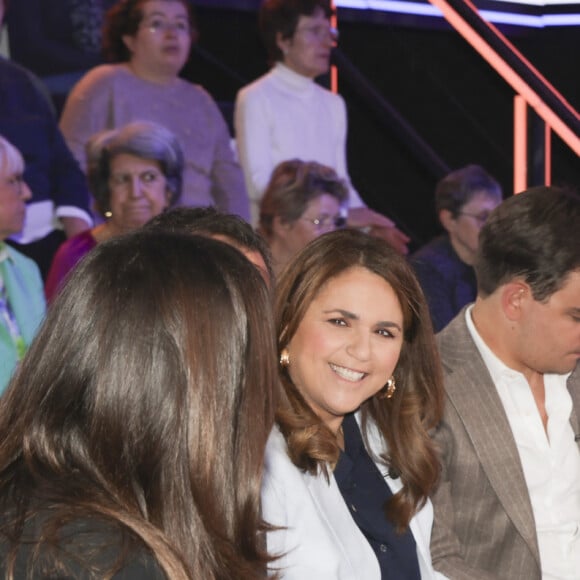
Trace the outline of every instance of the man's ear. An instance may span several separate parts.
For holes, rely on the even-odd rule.
[[[520,319],[524,310],[528,300],[533,298],[530,287],[524,282],[515,280],[504,285],[501,290],[501,304],[507,318],[512,321],[516,321]]]
[[[453,228],[455,224],[455,219],[451,211],[446,209],[439,210],[439,220],[442,225],[446,231],[450,232]]]

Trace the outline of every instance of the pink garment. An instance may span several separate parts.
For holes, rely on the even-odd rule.
[[[75,268],[79,261],[97,245],[97,242],[93,236],[91,230],[87,230],[69,239],[62,244],[55,255],[45,285],[45,293],[48,302],[52,302],[63,285],[70,272]]]

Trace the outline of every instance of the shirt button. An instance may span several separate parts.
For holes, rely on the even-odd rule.
[[[387,546],[385,544],[381,544],[380,547],[380,551],[384,553],[387,552]]]

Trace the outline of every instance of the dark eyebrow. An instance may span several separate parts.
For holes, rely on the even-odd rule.
[[[166,15],[165,13],[158,11],[153,11],[152,13],[146,14],[143,15],[143,19],[155,16],[161,16],[165,17]],[[189,19],[187,14],[180,14],[176,16],[176,18]]]
[[[359,316],[351,312],[336,308],[338,309],[332,309],[324,311],[322,312],[325,314],[331,314],[335,312],[339,313],[344,317],[348,319],[355,320],[359,320]]]
[[[329,310],[323,311],[324,314],[340,313],[344,318],[351,320],[358,320],[361,318],[352,312],[341,309],[333,309]],[[397,323],[390,321],[380,321],[375,325],[376,327],[395,328],[401,332],[401,327]]]

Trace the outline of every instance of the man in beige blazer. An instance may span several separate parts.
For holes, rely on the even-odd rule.
[[[478,294],[475,304],[466,308],[437,336],[445,372],[447,397],[445,417],[435,435],[442,453],[442,477],[433,499],[435,515],[431,546],[434,568],[454,580],[547,580],[580,578],[580,296],[580,196],[552,188],[535,188],[506,200],[492,214],[480,234],[480,244],[475,266],[478,279]]]

